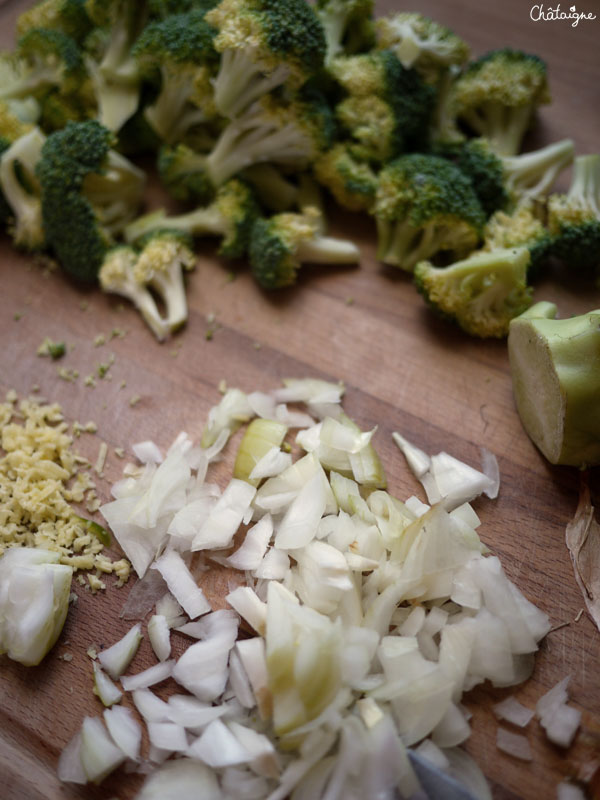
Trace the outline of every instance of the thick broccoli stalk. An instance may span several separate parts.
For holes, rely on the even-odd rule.
[[[265,96],[244,113],[227,124],[206,160],[207,175],[216,187],[244,169],[258,163],[267,162],[303,170],[330,144],[333,131],[330,110],[324,102],[314,101],[312,96],[305,100],[303,96],[285,104]]]
[[[426,260],[415,266],[414,278],[417,289],[432,308],[446,318],[455,322],[468,334],[482,338],[503,337],[508,334],[510,321],[528,308],[532,301],[532,290],[527,286],[526,277],[530,257],[527,248],[499,249],[488,252],[478,251],[467,258],[443,268],[436,267]]]
[[[589,270],[600,265],[600,154],[590,154],[575,158],[571,184],[566,194],[555,194],[548,199],[548,226],[551,234],[555,237],[553,245],[553,253],[570,268],[579,271]]]
[[[236,116],[258,99],[284,83],[292,88],[300,87],[323,66],[326,48],[323,29],[312,7],[303,0],[222,0],[217,6],[206,14],[206,21],[219,31],[214,45],[221,54],[221,61],[214,85],[216,105],[220,113],[228,117]]]
[[[477,246],[485,220],[485,216],[469,180],[455,165],[444,159],[433,155],[409,154],[390,162],[380,173],[375,203],[371,211],[375,218],[377,227],[377,257],[383,262],[411,272],[419,261],[443,255],[452,259],[461,259]]]
[[[374,12],[374,0],[317,0],[315,7],[316,14],[323,27],[325,35],[326,47],[325,65],[330,64],[333,59],[345,52],[355,53],[357,49],[366,50],[372,47],[375,37]]]
[[[71,275],[81,281],[95,281],[107,249],[114,243],[114,239],[137,212],[144,191],[145,174],[125,158],[111,149],[114,139],[113,134],[94,120],[69,124],[63,129],[53,133],[46,139],[36,171],[41,187],[42,214],[47,243],[61,265]]]
[[[258,208],[252,191],[246,183],[238,179],[232,179],[220,188],[213,202],[209,205],[178,216],[167,216],[163,208],[139,218],[125,228],[125,238],[130,243],[136,242],[149,233],[162,230],[180,231],[193,237],[210,236],[221,236],[219,254],[227,258],[239,258],[247,252],[252,226],[258,215]]]
[[[315,177],[321,184],[329,190],[340,206],[352,211],[370,210],[374,204],[377,188],[377,178],[376,174],[369,164],[358,160],[353,155],[347,143],[340,142],[318,157],[313,166]]]
[[[357,264],[360,259],[360,250],[351,242],[320,234],[321,227],[320,211],[308,208],[302,214],[294,213],[284,213],[275,215],[268,219],[260,218],[254,223],[250,241],[249,258],[253,276],[261,287],[268,289],[282,288],[293,285],[296,281],[298,271],[303,263],[332,264]]]
[[[537,107],[541,104],[550,102],[547,80],[546,63],[539,57],[516,50],[507,48],[490,52],[471,64],[453,85],[453,104],[457,118],[468,126],[476,135],[486,137],[497,154],[511,156],[519,152],[524,135],[530,127]]]
[[[330,72],[348,95],[335,106],[335,113],[345,136],[353,141],[352,153],[359,159],[381,164],[406,151],[413,149],[423,149],[426,144],[435,102],[435,91],[423,81],[416,71],[404,68],[391,51],[375,51],[370,53],[337,58],[330,64]]]
[[[140,252],[131,246],[122,245],[109,250],[99,272],[100,285],[104,291],[121,295],[132,301],[158,340],[162,341],[186,323],[188,315],[183,271],[195,268],[195,257],[185,236],[174,232],[162,231],[149,237]],[[159,309],[155,295],[159,297],[164,307],[163,314]]]
[[[556,319],[557,307],[549,302],[539,302],[510,323],[508,350],[515,400],[522,423],[530,438],[550,463],[584,467],[600,463],[600,371],[598,366],[600,350],[600,309],[566,319]]]
[[[502,248],[515,248],[526,247],[530,253],[530,262],[528,268],[528,280],[534,280],[539,277],[551,253],[553,242],[552,237],[542,222],[540,205],[530,201],[523,201],[509,213],[498,211],[493,214],[486,224],[483,234],[484,241],[483,250],[492,251]]]
[[[502,165],[505,185],[509,193],[513,199],[537,199],[543,197],[551,188],[561,171],[572,163],[575,153],[574,141],[570,139],[564,139],[534,151],[514,156],[504,156],[500,157]]]
[[[218,55],[213,45],[215,30],[205,22],[203,11],[192,11],[186,14],[174,14],[163,20],[150,23],[144,30],[135,44],[133,52],[144,73],[154,80],[157,69],[160,75],[160,86],[157,97],[144,111],[147,120],[164,142],[171,143],[181,141],[192,128],[214,118],[216,114],[211,80],[218,61]]]
[[[377,48],[387,50],[392,50],[405,68],[414,67],[430,82],[436,83],[449,66],[465,64],[470,55],[470,47],[448,28],[416,12],[400,12],[387,16],[379,17],[376,22]]]
[[[38,250],[43,248],[46,243],[42,218],[42,208],[40,194],[40,189],[35,170],[40,160],[45,140],[45,136],[37,126],[19,137],[3,153],[0,160],[0,184],[5,199],[11,210],[10,232],[16,246],[29,250]]]
[[[40,28],[60,31],[72,37],[81,44],[92,29],[93,24],[85,9],[85,0],[42,0],[18,16],[16,23],[16,32],[19,37],[33,29]]]

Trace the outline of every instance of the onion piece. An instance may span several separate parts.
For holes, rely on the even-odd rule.
[[[171,752],[179,752],[184,753],[188,747],[188,741],[184,727],[178,724],[171,722],[149,722],[147,726],[149,739],[153,746],[163,750],[167,750]]]
[[[582,788],[576,784],[564,781],[557,785],[556,790],[556,794],[557,800],[586,800],[586,795]]]
[[[532,761],[533,756],[529,742],[525,736],[511,732],[504,728],[500,727],[497,730],[497,735],[496,742],[498,749],[514,757],[527,762]]]
[[[191,549],[194,551],[206,549],[218,549],[227,547],[232,543],[234,535],[248,510],[256,493],[256,488],[245,482],[234,478],[230,482],[193,539]]]
[[[114,680],[119,679],[129,665],[136,653],[143,637],[141,630],[141,623],[138,623],[129,630],[125,636],[109,648],[98,653],[98,660],[102,666]]]
[[[264,460],[269,454],[272,461],[274,450],[277,455],[287,432],[287,426],[271,419],[257,418],[248,425],[238,449],[233,470],[233,478],[248,482],[257,487],[260,481],[266,474],[261,474],[264,470]],[[254,474],[260,463],[262,465],[258,475]]]
[[[264,635],[266,627],[267,607],[258,597],[252,588],[245,586],[240,586],[228,594],[225,599],[238,614],[260,635]]]
[[[146,688],[132,690],[132,698],[135,706],[146,722],[170,721],[170,710],[168,704]]]
[[[168,720],[192,731],[197,733],[215,719],[227,714],[228,710],[226,705],[215,706],[201,701],[195,697],[188,695],[177,694],[170,697],[168,703]]]
[[[561,747],[568,748],[573,741],[581,721],[581,712],[577,709],[567,705],[567,687],[571,676],[566,676],[539,699],[536,705],[536,713],[549,740]]]
[[[493,706],[493,711],[497,718],[505,721],[520,727],[526,727],[534,716],[534,712],[524,706],[517,700],[513,696],[509,696],[499,703]]]
[[[270,514],[265,514],[256,524],[248,530],[243,543],[227,560],[228,564],[236,569],[251,571],[258,568],[265,554],[273,533],[273,522]]]
[[[327,500],[323,482],[324,477],[322,470],[315,473],[312,477],[302,488],[288,509],[277,529],[274,542],[275,547],[281,549],[297,549],[305,546],[315,537],[318,523],[325,511]]]
[[[140,749],[142,734],[142,730],[140,725],[133,715],[129,708],[118,706],[106,710],[103,713],[105,724],[115,744],[125,753],[127,757],[133,761],[138,761],[140,756]]]
[[[146,440],[132,445],[132,450],[137,459],[143,464],[160,464],[163,460],[163,456],[158,446],[152,440]]]
[[[122,676],[121,683],[125,691],[132,691],[136,689],[144,689],[161,682],[171,676],[174,670],[175,664],[174,660],[161,662],[139,673],[129,676]]]
[[[228,436],[239,428],[241,424],[251,419],[254,415],[246,394],[238,389],[233,388],[226,391],[218,405],[214,406],[209,410],[207,423],[200,438],[202,447],[207,448],[214,444],[221,433],[225,431]]]
[[[83,721],[81,731],[80,757],[84,772],[88,781],[99,783],[125,761],[126,755],[114,742],[107,731],[100,718],[94,717],[86,717]]]
[[[94,680],[94,692],[99,698],[104,706],[109,707],[119,702],[122,697],[122,693],[119,689],[103,671],[95,661],[93,664]]]
[[[214,772],[204,764],[196,760],[187,758],[178,758],[166,763],[147,777],[141,790],[135,800],[196,800],[200,797],[204,800],[225,800],[219,787],[218,780]]]
[[[196,583],[181,555],[174,550],[168,550],[152,565],[152,569],[158,570],[165,580],[170,591],[189,617],[193,619],[210,611],[211,607],[202,590]]]
[[[81,728],[71,739],[62,751],[60,755],[57,767],[57,776],[60,781],[82,785],[86,784],[88,780],[82,764],[80,755],[81,745]]]
[[[492,483],[483,493],[490,499],[496,499],[499,493],[500,481],[500,476],[499,467],[496,456],[492,452],[481,446],[480,451],[482,466],[482,471]]]
[[[187,751],[187,755],[197,759],[214,768],[220,768],[228,766],[248,763],[252,760],[252,756],[225,724],[221,720],[217,719],[208,725],[200,737],[190,744]]]
[[[150,619],[147,626],[149,640],[156,655],[159,661],[167,661],[171,652],[170,631],[167,619],[163,615],[155,614]]]

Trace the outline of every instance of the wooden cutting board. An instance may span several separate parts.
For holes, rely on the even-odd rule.
[[[57,272],[48,273],[30,257],[14,252],[5,238],[0,241],[0,393],[13,388],[22,396],[39,386],[39,394],[62,405],[68,420],[96,421],[99,433],[78,439],[77,448],[94,461],[102,440],[109,448],[103,479],[97,481],[103,500],[124,466],[113,450],[150,437],[165,448],[182,429],[197,440],[208,410],[219,398],[219,381],[247,390],[270,390],[286,376],[315,376],[346,382],[346,410],[364,429],[379,425],[375,440],[388,474],[390,491],[400,498],[419,491],[390,435],[397,429],[429,453],[445,450],[477,467],[481,445],[497,454],[502,483],[498,500],[478,502],[482,538],[526,596],[549,614],[555,628],[542,643],[532,679],[514,691],[480,687],[466,698],[474,730],[466,747],[484,769],[497,800],[554,798],[556,784],[600,759],[600,635],[585,610],[564,543],[564,530],[577,505],[579,476],[575,470],[549,467],[523,432],[513,404],[505,342],[472,340],[430,315],[406,276],[376,261],[374,227],[369,217],[331,212],[330,233],[350,237],[362,248],[361,268],[306,269],[296,289],[268,295],[256,288],[242,263],[233,267],[216,257],[212,242],[199,244],[197,269],[190,275],[188,292],[190,315],[188,327],[170,342],[159,345],[133,309],[99,292],[78,290]],[[87,715],[97,715],[102,709],[92,690],[89,645],[111,645],[132,625],[119,614],[134,581],[93,596],[75,585],[79,597],[56,647],[40,667],[27,669],[0,657],[0,796],[3,800],[132,799],[140,785],[140,777],[120,772],[98,788],[61,786],[54,774],[59,753]],[[598,149],[599,0],[584,0],[579,11],[597,12],[598,18],[572,27],[569,21],[532,22],[529,3],[522,0],[422,0],[418,10],[452,27],[471,44],[475,55],[505,44],[535,52],[548,60],[554,103],[542,110],[530,147],[571,136],[580,154]],[[528,707],[565,675],[571,675],[570,700],[584,715],[575,744],[566,752],[548,744],[535,720],[525,731],[534,753],[529,764],[498,752],[492,704],[512,693]],[[535,298],[556,301],[563,317],[600,306],[600,291],[557,272],[537,287]],[[35,355],[45,336],[66,342],[70,350],[60,365],[80,372],[75,383],[59,379],[56,364]],[[206,576],[215,608],[222,600],[230,576],[217,569]],[[2,39],[8,44],[15,14],[28,4],[13,2],[1,9]],[[115,354],[109,377],[88,388],[82,378]],[[146,640],[132,665],[139,671],[154,662]],[[127,335],[95,347],[94,338],[119,326]],[[600,484],[597,468],[590,477],[595,505],[600,505]],[[380,14],[397,7],[393,0],[381,1],[376,9]],[[220,473],[224,481],[231,452]]]

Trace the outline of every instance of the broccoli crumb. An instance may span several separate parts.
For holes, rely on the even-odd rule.
[[[86,376],[84,380],[84,385],[88,387],[92,387],[92,388],[96,386],[96,383],[94,375],[90,374],[91,375]]]
[[[67,382],[73,383],[77,380],[79,376],[79,372],[73,369],[59,368],[58,367],[57,372],[58,377]]]
[[[111,354],[107,362],[102,362],[98,364],[96,370],[97,376],[101,379],[110,378],[109,371],[115,360],[114,354]]]
[[[95,645],[90,645],[87,650],[86,653],[92,660],[96,659],[98,654],[97,651],[97,646]]]
[[[120,447],[115,447],[114,450],[115,455],[119,458],[124,458],[125,454],[124,448]]]
[[[23,316],[23,312],[16,312],[13,317],[14,321],[19,321]]]
[[[227,384],[225,380],[223,379],[222,378],[218,385],[218,389],[219,393],[224,394],[226,393],[227,389]]]
[[[53,342],[50,338],[46,337],[37,349],[37,355],[43,357],[49,357],[53,360],[56,360],[64,356],[66,352],[66,347],[65,342]]]
[[[105,344],[106,342],[106,338],[104,334],[99,334],[94,337],[93,343],[95,347],[99,347]]]
[[[131,397],[129,401],[129,405],[132,407],[136,406],[140,401],[141,400],[141,396],[136,394]]]
[[[259,350],[262,348],[262,344],[260,342],[256,341],[253,344],[253,346],[255,350]]]

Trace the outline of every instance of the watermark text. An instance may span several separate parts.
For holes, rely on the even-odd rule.
[[[596,15],[592,13],[580,12],[577,10],[575,5],[571,6],[568,11],[563,11],[559,3],[555,8],[550,7],[546,9],[543,4],[536,4],[531,7],[530,17],[534,22],[545,21],[569,20],[572,27],[576,27],[581,20],[592,20],[596,19]]]

